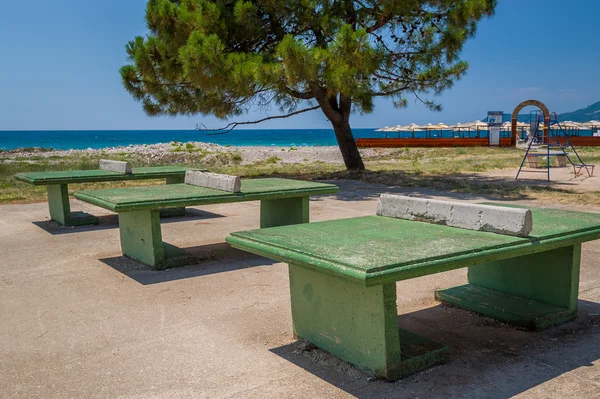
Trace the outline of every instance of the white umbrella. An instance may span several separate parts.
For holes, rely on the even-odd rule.
[[[528,123],[522,122],[517,121],[516,126],[518,128],[527,128],[531,126]],[[512,123],[511,121],[507,121],[502,124],[501,127],[505,129],[509,129],[512,128]]]
[[[426,125],[421,126],[421,128],[429,132],[430,131],[440,131],[440,134],[442,130],[448,129],[448,126],[442,123],[439,123],[435,125],[431,123],[429,123]]]
[[[426,125],[421,126],[420,128],[427,130],[441,130],[448,129],[449,127],[449,126],[445,124],[440,122],[441,123],[435,124],[429,123]]]
[[[471,128],[472,127],[468,124],[464,123],[456,123],[458,124],[451,125],[450,128],[454,130],[468,129],[469,131]]]
[[[399,125],[394,128],[394,131],[418,131],[423,130],[423,127],[415,123],[411,123],[410,125],[404,126]]]
[[[571,121],[566,121],[564,122],[559,122],[559,123],[562,128],[577,129],[581,129],[583,126],[581,124]]]
[[[581,127],[585,129],[592,129],[600,127],[600,121],[592,120],[593,121],[583,122],[585,123],[580,123]]]
[[[471,128],[468,124],[462,123],[457,123],[448,127],[452,130],[453,130],[454,134],[454,138],[460,138],[461,136],[461,130],[465,130],[469,132],[470,132]]]
[[[385,129],[390,129],[388,128],[390,127],[386,126],[382,128],[375,129],[376,132],[384,131],[388,131]]]
[[[414,123],[409,124],[411,125],[403,126],[399,125],[393,128],[393,131],[401,132],[399,131],[407,132],[411,132],[414,137],[414,132],[417,131],[423,131],[422,127]]]
[[[484,122],[479,121],[481,120],[477,120],[474,122],[464,124],[474,129],[485,130],[489,129],[488,123]]]

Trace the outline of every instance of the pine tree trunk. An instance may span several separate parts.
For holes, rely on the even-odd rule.
[[[338,144],[346,167],[349,170],[356,170],[360,171],[365,170],[365,167],[358,149],[348,120],[346,120],[340,123],[332,123]]]

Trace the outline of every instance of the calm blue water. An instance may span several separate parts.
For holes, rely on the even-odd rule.
[[[29,147],[41,147],[59,149],[80,149],[125,146],[132,144],[144,144],[167,143],[173,141],[187,142],[192,141],[210,142],[222,145],[243,146],[324,146],[337,145],[333,130],[327,129],[244,130],[239,129],[220,135],[210,135],[205,132],[193,130],[147,130],[73,131],[0,131],[0,149],[11,149]],[[376,132],[372,129],[354,129],[355,137],[382,137],[381,132]]]
[[[167,143],[173,141],[187,142],[192,141],[210,142],[222,145],[243,146],[322,146],[337,145],[333,131],[329,129],[303,129],[243,130],[239,129],[220,135],[210,135],[205,132],[193,130],[127,130],[119,131],[115,130],[105,131],[0,131],[0,148],[5,150],[28,147],[39,147],[59,149],[80,149],[125,146],[132,144],[144,144]],[[354,137],[360,138],[391,137],[411,137],[411,133],[403,132],[377,132],[373,129],[353,129]],[[415,132],[415,138],[422,138],[426,136],[434,138],[439,137],[449,138],[453,137],[453,131],[433,131],[428,133],[422,132]],[[592,131],[581,131],[580,136],[592,136]],[[481,131],[479,137],[487,137],[487,131]],[[478,137],[476,132],[471,132],[470,137]],[[463,132],[462,137],[469,137],[469,133]],[[503,136],[508,134],[503,132]]]

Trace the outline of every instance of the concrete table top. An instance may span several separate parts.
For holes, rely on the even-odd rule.
[[[20,173],[15,175],[16,179],[32,184],[37,185],[67,184],[93,182],[126,180],[145,179],[157,179],[175,176],[184,176],[186,171],[192,169],[184,167],[163,166],[157,167],[148,167],[132,168],[132,174],[127,174],[98,169],[90,170],[78,170],[60,171]]]
[[[533,216],[533,230],[528,238],[523,238],[379,216],[370,216],[233,233],[226,240],[234,247],[285,262],[299,264],[325,272],[361,282],[367,286],[402,280],[479,263],[548,250],[553,247],[568,245],[569,241],[583,242],[600,238],[600,214],[531,208]]]
[[[115,212],[125,211],[155,209],[177,206],[186,206],[233,202],[272,199],[335,193],[338,189],[336,185],[296,180],[276,178],[266,178],[262,179],[246,179],[241,182],[241,192],[235,193],[184,184],[179,184],[125,188],[115,188],[96,190],[87,190],[75,192],[74,196],[79,199]]]

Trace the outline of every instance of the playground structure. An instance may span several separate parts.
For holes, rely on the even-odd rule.
[[[516,132],[516,124],[518,114],[523,107],[529,105],[536,105],[541,111],[530,111],[530,122],[531,126],[530,133],[527,139],[527,146],[525,154],[515,177],[516,181],[522,172],[543,173],[547,173],[547,180],[550,181],[550,173],[551,169],[550,160],[552,156],[556,157],[558,166],[566,166],[567,160],[573,167],[573,172],[576,177],[582,174],[584,169],[590,178],[593,174],[595,165],[585,163],[577,152],[572,143],[568,132],[559,123],[556,112],[549,113],[548,109],[540,101],[530,100],[519,104],[512,115],[512,133],[511,140],[516,144],[517,137]],[[546,163],[545,168],[538,168],[537,157],[546,157]],[[545,145],[545,152],[532,151],[532,147],[539,145]],[[523,169],[523,165],[527,162],[528,166],[533,166],[533,169]],[[567,149],[572,152],[566,152]]]

